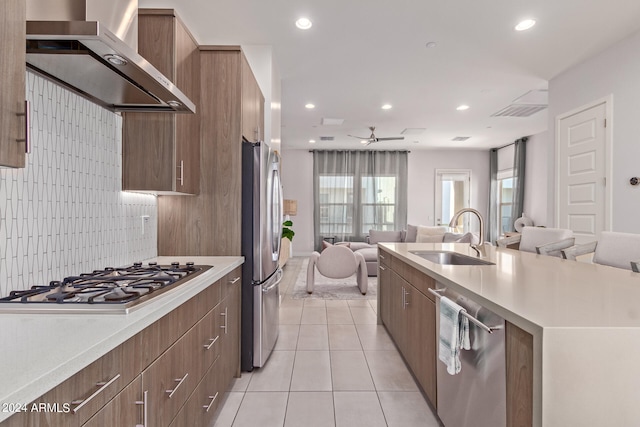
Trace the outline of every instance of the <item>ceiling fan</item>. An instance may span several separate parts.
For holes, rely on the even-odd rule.
[[[371,135],[368,137],[361,137],[352,135],[348,135],[348,136],[353,137],[359,139],[363,142],[366,142],[367,147],[369,144],[381,141],[404,140],[404,136],[392,137],[376,137],[374,133],[375,129],[375,126],[370,126],[369,128],[371,131]]]

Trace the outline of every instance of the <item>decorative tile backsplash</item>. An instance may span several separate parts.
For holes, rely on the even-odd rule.
[[[0,169],[0,296],[5,296],[12,290],[47,284],[51,281],[101,268],[126,264],[156,256],[157,228],[156,196],[121,192],[122,160],[122,117],[111,112],[31,72],[27,72],[27,98],[31,103],[31,130],[32,146],[25,169]],[[143,230],[142,215],[148,215],[149,219]]]

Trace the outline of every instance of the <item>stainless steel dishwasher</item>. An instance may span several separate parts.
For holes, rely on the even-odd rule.
[[[448,374],[445,364],[438,359],[437,363],[437,389],[438,415],[446,427],[499,427],[506,426],[506,368],[505,345],[505,322],[503,318],[459,294],[438,284],[435,294],[440,296],[444,295],[466,309],[469,320],[471,349],[460,351],[461,371],[455,375]],[[438,334],[440,326],[439,322],[440,310],[438,302],[436,308],[436,321]]]

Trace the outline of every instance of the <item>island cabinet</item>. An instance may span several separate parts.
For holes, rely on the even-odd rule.
[[[388,251],[379,247],[379,306],[380,320],[386,327],[407,364],[432,405],[437,408],[437,387],[436,368],[438,361],[438,340],[436,322],[436,297],[428,292],[428,288],[435,288],[436,284],[433,278],[410,265]],[[507,321],[505,334],[507,409],[507,426],[530,427],[533,423],[533,335]]]
[[[202,90],[199,114],[201,118],[201,153],[202,169],[199,195],[192,197],[163,196],[158,198],[158,254],[163,255],[241,255],[242,163],[242,134],[250,141],[261,139],[264,110],[264,100],[255,78],[243,53],[239,46],[200,46],[201,82]],[[252,130],[260,127],[259,138]]]
[[[433,406],[437,408],[436,377],[436,353],[437,343],[436,338],[435,303],[432,296],[425,290],[429,287],[435,287],[435,282],[427,276],[419,277],[416,270],[399,262],[389,253],[379,249],[380,269],[380,302],[381,318],[408,365]]]
[[[24,167],[26,159],[27,132],[28,120],[26,115],[28,107],[25,101],[25,83],[26,67],[25,48],[26,26],[26,0],[3,0],[0,6],[0,48],[3,58],[0,62],[0,122],[0,166],[20,168]]]
[[[166,426],[208,426],[233,376],[239,374],[240,292],[239,267],[179,307],[140,332],[52,390],[34,401],[38,403],[60,404],[59,410],[18,413],[2,423],[2,427],[29,426],[71,427],[76,426],[96,427],[121,425]],[[66,402],[68,410],[63,407]]]
[[[182,113],[140,113],[128,112],[123,114],[123,190],[130,191],[148,192],[158,194],[197,194],[199,190],[200,166],[200,130],[198,110],[196,114]],[[138,28],[138,52],[169,79],[199,108],[200,90],[199,75],[200,77],[198,46],[195,40],[173,9],[139,9]]]

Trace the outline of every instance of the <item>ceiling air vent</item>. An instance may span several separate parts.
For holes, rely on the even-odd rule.
[[[547,105],[541,105],[519,104],[512,104],[490,116],[495,117],[528,117],[538,112],[547,108]]]
[[[532,90],[513,100],[512,104],[493,114],[492,117],[528,117],[548,107],[548,90],[542,89],[540,90]]]
[[[333,136],[320,136],[320,141],[334,141],[335,137]]]
[[[465,141],[471,138],[469,137],[459,136],[454,138],[450,141]]]

